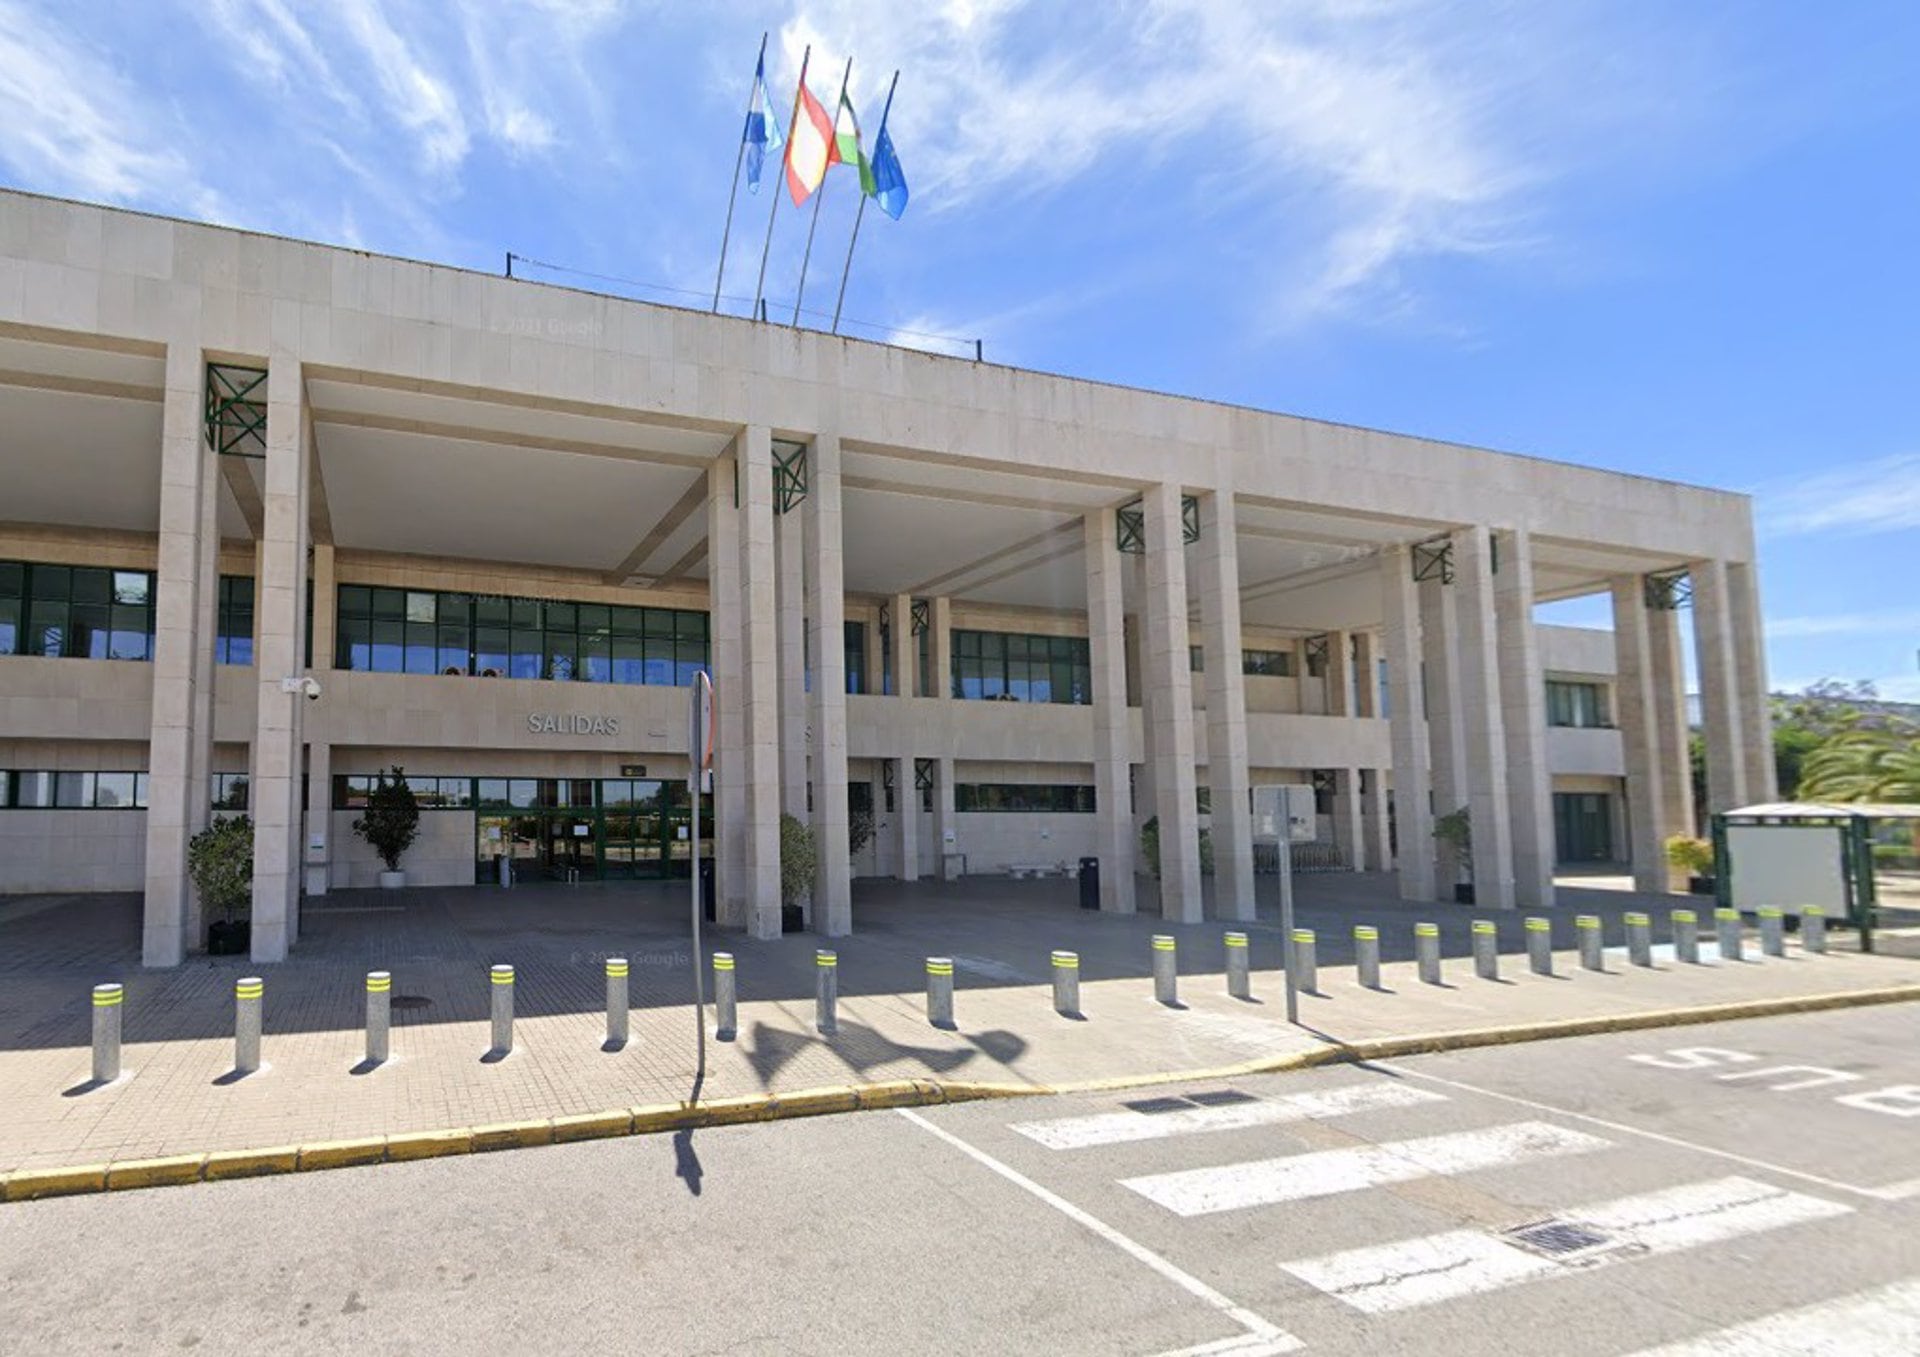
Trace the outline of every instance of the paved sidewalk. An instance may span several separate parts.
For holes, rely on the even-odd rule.
[[[691,958],[684,886],[341,893],[308,910],[295,959],[271,968],[206,957],[172,972],[144,972],[137,965],[137,900],[59,896],[0,907],[0,1171],[282,1145],[677,1102],[695,1093]],[[907,1078],[1055,1085],[1232,1064],[1359,1040],[1920,983],[1920,962],[1854,954],[1758,959],[1757,938],[1740,965],[1630,967],[1616,951],[1604,975],[1579,971],[1571,951],[1574,913],[1602,913],[1617,949],[1622,911],[1655,902],[1618,893],[1565,890],[1555,915],[1559,976],[1527,975],[1520,917],[1500,919],[1504,980],[1480,982],[1465,959],[1471,908],[1399,905],[1387,877],[1304,878],[1299,921],[1321,932],[1321,993],[1301,998],[1301,1027],[1285,1024],[1273,900],[1252,926],[1253,1000],[1225,995],[1223,923],[1168,928],[1154,917],[1108,918],[1074,909],[1071,883],[976,879],[948,884],[860,883],[854,936],[837,942],[841,995],[838,1035],[814,1032],[814,935],[753,944],[735,933],[708,936],[739,959],[739,1039],[710,1043],[704,1098]],[[126,983],[124,1080],[89,1089],[89,985],[110,978]],[[264,1071],[231,1080],[233,980],[256,972],[266,979]],[[365,970],[394,973],[393,1060],[360,1074]],[[490,962],[516,965],[516,1052],[487,1062]],[[632,1039],[623,1051],[604,1052],[604,957],[624,954],[631,963]],[[936,1030],[924,1019],[923,960],[935,952],[955,959],[957,1031]],[[1411,973],[1412,923],[1426,917],[1441,923],[1450,959],[1444,988],[1418,984]],[[1352,923],[1375,923],[1388,959],[1381,993],[1358,989],[1346,960]],[[1080,952],[1084,1020],[1053,1013],[1047,956],[1057,946]],[[1181,1006],[1170,1009],[1152,999],[1149,938],[1163,930],[1179,939]],[[1660,899],[1656,919],[1693,902]]]

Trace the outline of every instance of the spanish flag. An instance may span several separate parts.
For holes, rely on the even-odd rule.
[[[832,119],[819,101],[803,84],[799,91],[799,108],[788,140],[785,167],[788,189],[797,208],[820,186],[828,167],[840,160]]]

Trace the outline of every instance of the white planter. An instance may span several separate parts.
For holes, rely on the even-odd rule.
[[[381,889],[394,890],[404,888],[406,881],[405,871],[381,871],[379,875],[379,885]]]

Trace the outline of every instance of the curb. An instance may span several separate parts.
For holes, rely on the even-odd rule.
[[[1128,1090],[1179,1083],[1212,1081],[1528,1042],[1920,1001],[1920,983],[1886,988],[1768,999],[1362,1040],[1229,1065],[1049,1085],[912,1079],[634,1107],[629,1109],[259,1149],[211,1152],[68,1167],[23,1169],[0,1175],[0,1203],[418,1160],[527,1147],[836,1114],[1001,1099]]]

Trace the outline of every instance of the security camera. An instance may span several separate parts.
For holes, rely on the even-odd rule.
[[[317,681],[311,676],[306,676],[301,683],[302,690],[309,701],[317,701],[321,696],[321,688]]]

